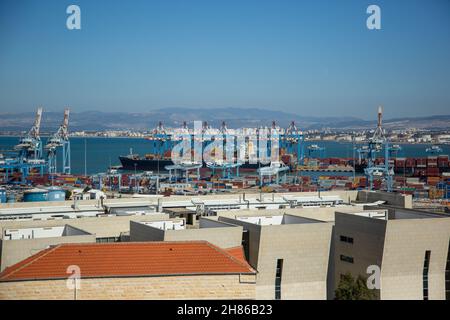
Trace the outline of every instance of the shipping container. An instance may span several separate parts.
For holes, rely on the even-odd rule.
[[[405,167],[408,168],[412,168],[416,167],[416,159],[412,158],[407,158],[405,162]]]
[[[417,158],[416,161],[416,166],[414,167],[419,168],[425,168],[427,163],[427,159],[425,158]]]

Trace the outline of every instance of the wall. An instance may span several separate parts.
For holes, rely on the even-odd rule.
[[[181,201],[188,202],[192,204],[191,200],[192,196],[181,196],[173,195],[169,197],[164,197],[160,195],[153,196],[155,197],[135,198],[126,198],[104,199],[104,205],[115,205],[126,206],[126,204],[137,205],[154,206],[158,204],[158,200],[163,206],[171,206],[170,204],[174,202]],[[209,200],[228,199],[238,200],[243,198],[242,193],[237,193],[235,194],[196,195],[195,199],[199,201]],[[337,190],[333,191],[324,191],[320,194],[324,196],[334,195],[339,196],[346,202],[355,200],[358,193],[357,191],[344,191]],[[0,204],[0,210],[4,209],[27,208],[38,208],[42,206],[42,203],[26,203],[21,202],[13,204],[11,203]],[[282,197],[288,195],[294,197],[311,196],[311,192],[291,192],[289,193],[279,193],[275,194],[275,197]],[[45,202],[45,206],[48,207],[72,206],[75,201],[66,201],[62,202]],[[260,199],[260,192],[248,190],[250,191],[245,192],[247,199]],[[78,201],[78,206],[89,205],[99,205],[99,200]],[[263,198],[269,200],[272,198],[272,194],[263,194]]]
[[[218,212],[218,216],[233,218],[233,219],[237,216],[247,216],[270,215],[280,215],[287,214],[297,216],[329,222],[334,222],[335,214],[336,211],[351,212],[360,212],[363,208],[360,206],[344,205],[334,207],[312,208],[290,208],[270,210],[271,209],[259,211],[251,210],[243,210],[231,212]]]
[[[366,270],[369,265],[377,265],[381,267],[381,290],[377,292],[379,298],[384,300],[397,299],[406,299],[423,300],[423,270],[425,253],[426,249],[431,251],[429,274],[429,299],[445,299],[445,269],[450,237],[450,218],[432,218],[389,220],[372,219],[366,217],[336,213],[335,238],[335,285],[337,286],[340,275],[349,272],[355,276],[359,275],[368,276]],[[340,241],[339,235],[354,237],[354,243],[350,244]],[[353,264],[340,260],[340,253],[354,258]]]
[[[149,226],[139,222],[135,221],[130,221],[130,242],[143,241],[164,241],[164,237],[165,231],[161,229]]]
[[[130,231],[130,221],[147,221],[168,219],[168,214],[154,214],[156,215],[136,216],[121,216],[99,217],[86,217],[74,219],[52,220],[7,221],[0,221],[0,226],[3,235],[3,229],[8,228],[46,227],[55,226],[62,226],[68,224],[72,226],[83,230],[91,234],[95,234],[97,238],[106,237],[119,237],[121,233]]]
[[[387,221],[383,220],[348,214],[337,212],[335,217],[334,240],[334,249],[335,253],[334,260],[334,267],[335,271],[334,282],[334,290],[338,287],[341,275],[348,273],[352,274],[355,278],[360,275],[366,278],[370,275],[367,274],[367,266],[374,265],[382,266],[382,262],[384,243]],[[353,238],[353,244],[341,241],[340,235]],[[340,256],[345,255],[354,259],[353,263],[341,261]],[[379,296],[379,291],[375,293]]]
[[[281,285],[281,299],[314,299],[323,300],[327,299],[327,280],[332,231],[332,223],[319,222],[315,223],[261,226],[220,216],[220,220],[241,225],[249,232],[248,251],[248,260],[251,266],[258,271],[256,295],[257,299],[275,299],[275,280],[277,259],[283,259],[283,265]]]
[[[221,248],[230,248],[234,247],[241,246],[242,242],[242,227],[238,226],[234,227],[210,228],[191,229],[181,230],[166,230],[164,241],[175,241],[198,240],[204,240],[209,242]]]
[[[313,224],[295,224],[275,226],[262,226],[261,231],[261,236],[259,248],[257,284],[257,298],[270,299],[274,298],[276,266],[277,259],[283,259],[283,265],[281,285],[281,299],[306,299],[323,300],[327,299],[327,280],[329,253],[331,243],[332,223],[315,223]]]
[[[172,276],[150,277],[138,277],[81,279],[81,288],[77,292],[77,299],[92,300],[100,299],[115,300],[136,299],[140,300],[147,299],[244,299],[255,299],[255,275],[200,275],[198,276]],[[13,299],[33,299],[66,300],[75,298],[74,290],[67,289],[66,280],[39,281],[0,282],[0,300]]]
[[[132,221],[130,227],[130,241],[175,241],[198,240],[205,240],[221,248],[228,248],[240,246],[242,241],[242,227],[238,226],[231,226],[221,223],[222,227],[211,227],[195,229],[173,230],[163,230],[148,226],[141,223],[135,222]],[[220,223],[212,220],[203,222],[203,225],[213,223],[217,224]]]
[[[7,267],[19,262],[30,256],[35,254],[51,245],[55,245],[65,243],[96,243],[95,235],[88,235],[81,235],[57,237],[29,239],[11,240],[3,240],[0,242],[1,246],[1,262],[0,271],[3,271]]]
[[[358,201],[368,202],[385,201],[387,205],[395,206],[405,208],[412,208],[412,195],[405,195],[398,193],[393,193],[377,191],[377,192],[363,190],[358,192],[358,196],[357,197]]]
[[[433,219],[414,219],[390,220],[387,227],[384,252],[383,256],[381,280],[382,289],[381,294],[381,299],[412,299],[423,300],[423,270],[425,251],[430,250],[431,252],[429,270],[429,299],[432,300],[436,299],[441,300],[445,299],[445,268],[450,237],[450,218],[437,218]]]

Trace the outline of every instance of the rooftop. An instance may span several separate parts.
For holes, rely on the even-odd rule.
[[[148,221],[137,222],[139,223],[156,228],[163,230],[185,230],[186,228],[186,224],[184,219],[166,219],[168,220],[152,221]]]
[[[180,242],[145,242],[78,244],[62,244],[48,248],[4,270],[0,275],[0,281],[11,281],[57,279],[68,279],[67,268],[72,265],[80,266],[81,278],[154,276],[175,275],[235,274],[250,274],[255,272],[243,258],[242,248],[232,248],[227,251],[204,241],[184,241]]]
[[[49,238],[70,236],[81,235],[85,235],[90,234],[84,231],[66,224],[65,226],[43,227],[28,228],[6,229],[3,231],[3,235],[1,237],[2,240],[23,240],[32,239]]]
[[[308,218],[304,217],[291,215],[287,214],[281,215],[270,215],[248,216],[236,216],[235,219],[241,221],[255,224],[263,226],[272,225],[300,224],[311,223],[319,223],[323,221]]]

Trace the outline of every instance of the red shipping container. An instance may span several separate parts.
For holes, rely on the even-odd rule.
[[[425,168],[427,163],[427,160],[423,158],[420,158],[416,159],[416,167],[419,168]]]
[[[426,173],[427,176],[439,176],[439,168],[427,168]]]
[[[438,167],[441,168],[448,168],[448,166],[449,162],[446,160],[439,160],[438,163]]]
[[[396,159],[395,163],[395,167],[398,168],[402,168],[406,166],[406,162],[405,159]]]
[[[416,166],[416,159],[412,158],[408,158],[407,160],[406,158],[405,164],[407,168],[412,168]]]

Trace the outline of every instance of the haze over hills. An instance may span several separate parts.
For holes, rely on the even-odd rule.
[[[219,127],[224,120],[229,128],[268,126],[275,120],[278,126],[287,127],[291,121],[295,121],[297,127],[304,129],[320,129],[324,128],[348,130],[353,129],[359,130],[375,128],[376,121],[369,121],[353,117],[307,117],[285,112],[254,108],[245,109],[237,108],[200,109],[194,108],[164,108],[143,113],[123,112],[106,112],[94,111],[78,112],[72,111],[70,117],[70,131],[91,130],[101,131],[108,130],[148,130],[154,128],[161,120],[166,127],[180,127],[185,120],[191,127],[194,120],[202,120],[215,127]],[[450,129],[450,115],[434,115],[427,117],[410,117],[390,119],[385,119],[383,123],[385,128],[394,129],[410,128],[429,129]],[[32,126],[35,115],[32,111],[23,113],[0,113],[0,132],[15,132],[27,130]],[[41,132],[52,132],[58,127],[62,119],[63,111],[57,112],[48,112],[44,110],[41,127]]]

